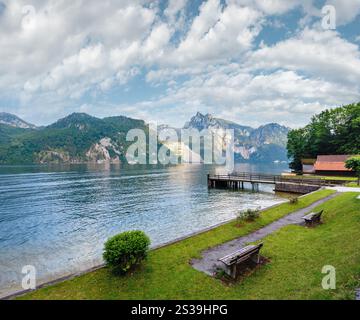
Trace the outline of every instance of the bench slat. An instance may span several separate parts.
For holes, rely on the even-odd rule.
[[[235,263],[238,263],[248,258],[253,254],[259,251],[263,245],[264,244],[261,244],[257,245],[250,245],[234,252],[234,253],[228,255],[224,257],[219,259],[219,261],[223,262],[225,265],[229,266]]]

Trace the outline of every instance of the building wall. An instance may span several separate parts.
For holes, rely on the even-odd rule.
[[[352,177],[356,176],[355,172],[349,171],[318,171],[318,169],[315,173],[318,175],[329,176],[339,176]]]
[[[303,164],[303,170],[302,168],[303,173],[315,173],[315,170],[314,165],[307,165]]]

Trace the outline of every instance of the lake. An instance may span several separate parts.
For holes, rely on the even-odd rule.
[[[285,199],[273,193],[272,186],[263,186],[260,193],[207,189],[207,173],[222,173],[224,169],[200,165],[183,165],[167,167],[146,166],[98,165],[82,165],[54,166],[0,166],[0,296],[21,289],[22,267],[29,264],[36,268],[38,284],[69,274],[82,271],[101,263],[103,244],[108,237],[123,231],[137,229],[145,231],[151,238],[153,247],[175,239],[234,218],[239,210],[250,208],[267,207],[281,202]],[[279,173],[288,169],[286,165],[258,165],[240,164],[235,168],[239,171],[270,173]]]

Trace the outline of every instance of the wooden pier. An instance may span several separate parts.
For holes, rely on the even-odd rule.
[[[235,174],[221,175],[208,175],[208,188],[215,188],[239,190],[245,190],[245,183],[250,184],[252,191],[259,191],[259,184],[270,184],[275,186],[274,191],[304,194],[315,191],[325,186],[333,186],[339,184],[338,181],[333,180],[313,179],[290,177],[286,177],[278,175],[261,174],[243,173],[233,173]]]

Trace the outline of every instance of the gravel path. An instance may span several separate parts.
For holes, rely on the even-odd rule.
[[[347,187],[341,186],[338,186],[334,187],[328,187],[325,189],[333,190],[341,193],[342,191],[342,193],[347,192],[360,192],[360,187],[356,188],[358,187]]]
[[[360,288],[359,288],[354,291],[356,291],[355,296],[355,300],[356,300],[360,301]]]
[[[340,193],[335,193],[325,198],[315,202],[311,205],[305,208],[301,209],[282,218],[262,228],[257,231],[242,237],[236,239],[215,247],[206,250],[202,252],[202,259],[193,259],[191,263],[194,268],[212,276],[217,268],[222,268],[225,266],[217,260],[245,246],[246,244],[257,241],[287,225],[304,223],[302,217],[309,213],[312,209],[337,196]]]

